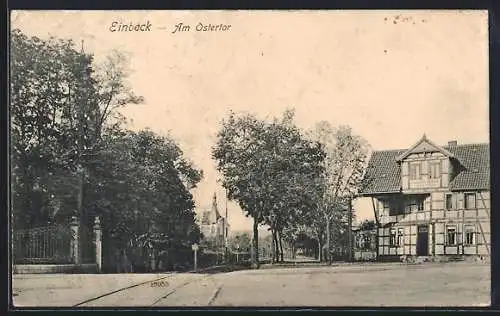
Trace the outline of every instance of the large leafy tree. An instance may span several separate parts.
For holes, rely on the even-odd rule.
[[[317,191],[318,207],[316,212],[311,214],[311,230],[319,241],[326,239],[327,258],[331,262],[331,252],[332,240],[338,245],[346,245],[346,233],[350,232],[350,223],[352,219],[352,213],[350,209],[350,201],[357,195],[366,166],[369,147],[367,142],[359,136],[353,134],[351,128],[347,126],[342,126],[335,128],[325,120],[317,123],[315,127],[309,134],[310,139],[317,141],[322,144],[322,147],[326,154],[324,162],[324,172],[318,179],[322,189]]]
[[[246,252],[250,251],[251,245],[251,237],[249,233],[243,232],[229,238],[229,244],[232,250],[235,251],[239,251]]]
[[[317,143],[306,140],[293,123],[293,111],[286,111],[281,120],[275,119],[271,121],[261,120],[250,114],[237,115],[231,112],[229,118],[222,121],[222,127],[219,133],[217,142],[213,149],[213,157],[217,161],[218,169],[223,174],[223,185],[227,190],[229,198],[237,201],[247,216],[251,216],[254,220],[253,231],[253,241],[254,265],[258,267],[258,225],[264,223],[270,226],[275,239],[275,248],[278,244],[277,235],[281,233],[286,226],[293,222],[301,219],[303,215],[314,202],[314,196],[309,194],[310,190],[306,189],[314,183],[314,179],[321,173],[321,162],[323,158],[323,153]]]
[[[30,226],[47,220],[51,206],[50,202],[56,201],[56,194],[62,201],[66,195],[74,195],[76,187],[74,169],[77,152],[75,147],[81,139],[76,130],[83,131],[88,115],[82,111],[76,111],[86,98],[85,106],[92,104],[92,81],[88,79],[91,72],[92,57],[75,50],[71,41],[52,39],[45,41],[35,37],[29,38],[15,29],[11,37],[10,98],[11,118],[11,157],[13,176],[12,186],[15,223]],[[85,89],[89,94],[84,94]]]
[[[97,64],[92,55],[76,48],[72,41],[53,38],[46,40],[27,36],[14,29],[11,38],[10,80],[12,196],[14,227],[18,229],[47,224],[52,221],[65,220],[72,215],[78,215],[84,224],[89,215],[102,215],[105,235],[119,245],[134,244],[153,245],[158,248],[185,246],[199,237],[199,230],[195,224],[192,197],[189,191],[200,181],[202,174],[183,155],[182,151],[173,139],[156,135],[149,131],[134,133],[125,130],[122,125],[124,120],[119,111],[124,105],[142,103],[142,97],[136,96],[126,81],[129,73],[126,55],[116,51],[106,57],[103,63]]]
[[[11,35],[11,133],[12,139],[13,191],[15,196],[17,215],[25,218],[18,223],[31,225],[45,221],[50,217],[46,210],[53,209],[73,209],[82,217],[84,208],[83,201],[89,178],[88,165],[94,163],[99,152],[104,145],[102,141],[103,136],[118,128],[122,118],[117,109],[128,104],[142,102],[142,98],[135,95],[126,82],[128,74],[126,58],[124,54],[116,51],[109,55],[102,64],[95,64],[93,55],[77,49],[72,41],[54,38],[44,40],[37,37],[29,37],[15,29]],[[57,207],[61,204],[72,203],[71,207]]]
[[[309,212],[315,208],[315,196],[318,189],[317,179],[322,173],[324,154],[319,143],[305,139],[301,132],[293,122],[294,114],[293,110],[286,110],[281,121],[275,119],[269,127],[270,149],[276,162],[271,166],[272,199],[269,214],[266,218],[266,223],[270,226],[274,241],[275,253],[280,255],[280,260],[284,261],[283,238],[293,241],[301,227],[307,223]]]
[[[105,152],[106,156],[102,158],[109,163],[94,170],[93,181],[87,205],[103,217],[108,238],[121,248],[133,248],[146,251],[151,250],[157,256],[160,251],[170,249],[187,249],[194,242],[198,242],[201,235],[198,227],[195,223],[194,202],[190,191],[202,179],[202,173],[198,170],[184,157],[180,148],[171,138],[157,135],[150,131],[142,131],[137,133],[126,132],[112,141]]]

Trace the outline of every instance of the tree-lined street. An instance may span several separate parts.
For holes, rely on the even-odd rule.
[[[101,31],[91,37],[24,31],[22,25],[12,28],[10,60],[10,174],[13,302],[16,307],[95,307],[268,306],[484,306],[490,303],[490,265],[478,249],[489,244],[478,221],[465,224],[466,213],[479,215],[479,204],[489,172],[478,168],[489,160],[478,159],[477,165],[466,155],[462,162],[452,152],[425,140],[396,155],[400,144],[406,144],[405,128],[412,133],[426,129],[437,133],[436,122],[445,121],[424,104],[455,104],[457,100],[440,97],[441,93],[462,96],[462,89],[440,68],[432,95],[415,99],[415,89],[393,93],[401,80],[418,78],[418,69],[426,69],[420,83],[429,84],[430,72],[445,60],[413,69],[410,76],[401,76],[400,68],[379,60],[367,66],[362,59],[334,55],[343,49],[322,50],[329,45],[308,35],[276,49],[264,43],[265,37],[287,41],[290,36],[272,35],[279,23],[258,34],[258,53],[248,49],[221,50],[210,41],[183,42],[189,37],[175,34],[176,43],[146,39],[139,46],[116,32],[114,40],[105,40]],[[325,30],[336,33],[337,26],[306,28],[323,19],[319,15],[301,26],[297,36]],[[485,176],[476,194],[467,191],[475,186],[453,187],[457,180]],[[359,16],[353,25],[357,44],[367,33],[371,48],[376,37],[369,29],[360,31]],[[398,49],[383,47],[378,50],[386,59]],[[419,128],[399,121],[399,116],[415,119]],[[362,47],[349,48],[348,55],[357,51],[378,54]],[[491,198],[482,201],[489,220]],[[364,198],[371,200],[368,207],[352,205]],[[254,24],[242,38],[251,43]],[[379,21],[393,26],[403,22],[398,15],[392,23]],[[408,38],[396,32],[388,38]],[[442,256],[436,256],[435,248],[443,248]],[[428,54],[430,47],[416,45]],[[366,186],[371,183],[375,188],[367,193]],[[385,83],[372,91],[375,82]],[[461,129],[449,131],[460,136]],[[418,65],[406,60],[402,65]],[[449,108],[441,116],[449,118]],[[474,248],[479,256],[469,256]],[[462,169],[471,173],[460,176]]]
[[[192,265],[189,253],[193,243],[199,243],[203,237],[197,222],[192,191],[203,178],[203,174],[185,154],[176,139],[147,130],[134,131],[128,130],[127,119],[120,111],[127,105],[141,106],[145,99],[135,94],[128,80],[131,71],[126,53],[115,50],[98,62],[93,54],[85,52],[84,43],[79,51],[73,40],[30,37],[15,29],[12,37],[11,80],[12,120],[12,176],[14,251],[16,263],[95,263],[93,237],[88,231],[97,220],[102,226],[103,261],[98,264],[107,272],[157,270]],[[290,249],[293,257],[301,240],[310,240],[307,253],[315,252],[319,260],[323,258],[322,251],[331,263],[334,248],[344,256],[353,244],[350,232],[353,215],[350,203],[356,196],[367,161],[368,144],[348,126],[334,126],[322,120],[310,131],[296,125],[294,108],[289,108],[279,117],[265,117],[229,111],[220,121],[211,155],[219,172],[219,179],[226,192],[227,198],[237,203],[245,215],[253,218],[252,251],[254,268],[259,264],[258,225],[266,225],[272,234],[272,261],[284,262],[284,252]],[[78,250],[68,242],[51,248],[37,246],[50,239],[73,240],[78,244]],[[72,237],[68,239],[70,222],[79,225]]]

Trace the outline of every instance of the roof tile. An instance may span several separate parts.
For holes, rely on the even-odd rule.
[[[450,190],[465,190],[490,189],[490,169],[489,144],[465,144],[451,147],[445,146],[443,148],[451,152],[455,156],[455,160],[459,162],[460,168],[458,168],[459,172],[450,182]],[[376,151],[372,153],[363,182],[362,195],[367,195],[383,193],[396,193],[401,191],[401,182],[400,165],[395,159],[407,150],[402,150],[394,150]]]

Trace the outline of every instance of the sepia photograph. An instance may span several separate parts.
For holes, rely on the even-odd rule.
[[[230,10],[44,11],[14,10],[10,16],[9,89],[10,259],[11,301],[13,308],[174,308],[249,307],[488,307],[491,302],[491,241],[488,10]]]

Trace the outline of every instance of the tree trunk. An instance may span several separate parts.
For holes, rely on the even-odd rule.
[[[328,264],[330,264],[332,263],[330,249],[331,249],[330,244],[330,222],[331,221],[327,220],[326,227],[326,247],[326,258],[324,259],[328,260]]]
[[[252,266],[253,268],[258,269],[259,267],[259,262],[258,243],[258,222],[257,218],[254,218],[253,229],[253,249]]]
[[[280,252],[280,256],[281,262],[284,262],[284,254],[283,250],[282,235],[280,231],[279,236],[279,242]]]
[[[271,228],[271,262],[274,263],[276,262],[276,253],[275,242],[274,237],[275,233],[273,228]]]
[[[276,261],[274,262],[278,262],[279,260],[279,248],[277,235],[277,231],[275,229],[273,232],[273,242],[275,257]]]
[[[321,242],[318,238],[318,259],[321,264],[322,261],[322,247]]]
[[[78,183],[77,206],[77,213],[78,219],[80,223],[79,228],[80,234],[78,250],[79,252],[78,257],[79,255],[80,260],[83,260],[84,252],[84,246],[86,246],[86,234],[83,234],[83,229],[87,226],[86,219],[84,215],[83,198],[84,200],[84,171],[83,166],[80,165],[78,168]]]

